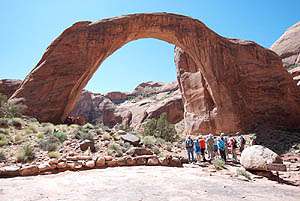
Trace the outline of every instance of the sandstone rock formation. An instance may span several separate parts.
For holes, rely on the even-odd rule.
[[[300,22],[299,22],[294,25],[288,28],[284,34],[271,46],[271,49],[279,55],[283,61],[284,66],[289,69],[296,68],[294,67],[300,66]]]
[[[115,97],[99,94],[93,94],[92,92],[84,91],[81,96],[75,107],[71,113],[72,116],[84,116],[90,123],[102,123],[107,126],[112,127],[118,124],[122,124],[127,127],[138,129],[145,120],[152,118],[158,118],[163,113],[167,114],[168,121],[175,124],[183,119],[183,106],[182,99],[177,82],[167,83],[150,82],[154,84],[145,87],[139,87],[145,83],[143,83],[137,86],[133,92],[128,94],[128,98],[122,103],[118,102],[113,104],[113,100],[121,100],[114,96]],[[126,94],[121,92],[113,92],[107,94]],[[106,98],[110,97],[110,99]]]
[[[10,79],[4,79],[0,80],[0,93],[6,95],[8,97],[9,97],[18,89],[22,82],[22,80]]]
[[[126,93],[118,92],[110,92],[105,95],[105,96],[111,100],[114,104],[119,104],[125,102],[128,98]]]
[[[251,129],[258,124],[266,124],[270,126],[295,128],[300,126],[300,96],[296,85],[288,74],[283,68],[280,58],[273,52],[258,45],[253,42],[227,39],[218,35],[199,21],[185,16],[166,13],[154,13],[152,14],[135,14],[93,22],[85,21],[76,23],[66,30],[49,46],[41,59],[11,98],[23,97],[28,108],[27,114],[37,117],[41,121],[49,121],[57,123],[65,119],[72,110],[80,95],[81,91],[105,59],[128,42],[143,38],[156,38],[173,44],[182,50],[177,58],[177,68],[179,76],[179,81],[184,100],[185,118],[192,121],[189,132],[197,131],[200,127],[202,131],[221,131],[230,132],[240,130]],[[197,104],[197,100],[206,100],[201,104]],[[190,66],[185,64],[195,64]]]
[[[287,31],[272,45],[271,49],[274,51],[282,58],[283,64],[289,71],[291,74],[295,82],[299,87],[300,85],[300,22],[299,22],[287,29]]]

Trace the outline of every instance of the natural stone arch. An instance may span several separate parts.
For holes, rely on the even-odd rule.
[[[114,52],[128,42],[143,38],[156,38],[173,44],[178,47],[176,60],[179,80],[185,103],[185,117],[189,117],[194,123],[190,126],[189,133],[200,128],[204,131],[235,131],[249,128],[262,119],[266,122],[275,122],[285,126],[295,126],[300,117],[299,100],[298,92],[292,81],[282,67],[282,63],[276,54],[251,42],[226,39],[216,34],[199,21],[185,16],[165,13],[154,13],[152,14],[135,14],[93,22],[86,21],[76,23],[61,34],[47,49],[40,61],[27,77],[20,87],[11,98],[22,97],[28,107],[27,114],[35,116],[42,121],[61,122],[72,109],[81,91],[104,60]],[[201,101],[212,108],[198,106],[196,101]],[[271,106],[265,105],[257,105],[253,102],[258,100],[258,104],[275,103]],[[200,115],[213,113],[206,120]],[[249,97],[249,93],[255,94],[259,97]],[[272,89],[272,93],[265,92]],[[281,116],[285,117],[277,120]]]

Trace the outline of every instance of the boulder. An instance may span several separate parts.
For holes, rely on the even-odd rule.
[[[83,141],[80,143],[80,148],[82,151],[86,151],[89,147],[91,151],[91,152],[95,152],[96,151],[94,143],[94,141],[88,140],[87,139]]]
[[[126,133],[128,134],[122,135],[120,136],[122,140],[131,144],[135,146],[138,146],[140,142],[140,138],[137,136],[131,133]]]
[[[153,155],[153,153],[150,149],[142,147],[133,147],[131,148],[125,153],[131,156],[136,156],[149,155]]]
[[[98,157],[96,161],[96,167],[103,168],[105,167],[105,158],[103,157]]]
[[[28,166],[22,167],[19,171],[21,176],[26,176],[37,175],[39,172],[39,168],[35,165],[30,165]]]
[[[248,170],[268,171],[268,165],[273,164],[282,164],[283,162],[279,155],[274,152],[271,150],[263,146],[259,145],[255,145],[245,148],[241,154],[240,162],[243,167]]]
[[[20,171],[20,167],[16,166],[7,166],[2,168],[1,167],[0,173],[0,177],[12,177],[19,176],[20,174],[19,169]]]
[[[95,161],[91,160],[90,160],[86,162],[85,163],[85,167],[90,168],[90,169],[95,167]]]
[[[156,166],[160,164],[159,160],[157,159],[159,158],[150,158],[149,160],[148,158],[147,165],[152,166]]]

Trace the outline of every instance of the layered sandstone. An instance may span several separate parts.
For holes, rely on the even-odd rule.
[[[4,79],[0,80],[0,93],[6,95],[8,97],[9,97],[18,89],[22,82],[22,80],[12,79]]]
[[[228,39],[220,36],[208,28],[200,21],[184,16],[167,13],[154,13],[152,14],[135,14],[93,22],[85,21],[76,23],[66,30],[49,46],[41,59],[17,91],[11,98],[23,97],[28,108],[27,114],[37,117],[41,121],[61,122],[70,113],[79,97],[81,91],[105,59],[128,42],[143,38],[156,38],[173,44],[182,50],[180,54],[177,67],[179,78],[179,83],[184,100],[185,118],[189,118],[191,122],[189,133],[200,129],[205,132],[212,132],[222,131],[231,132],[242,130],[251,129],[259,124],[265,124],[269,126],[294,128],[300,126],[300,96],[296,85],[283,67],[280,59],[275,53],[252,42]],[[194,64],[193,67],[184,65],[185,61]],[[199,104],[198,100],[206,100]],[[186,60],[180,63],[181,59]]]
[[[271,49],[279,55],[283,61],[284,66],[289,69],[296,68],[294,67],[300,66],[300,22],[299,22],[294,25],[288,28],[284,33],[271,47]]]

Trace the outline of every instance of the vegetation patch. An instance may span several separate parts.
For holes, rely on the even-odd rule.
[[[18,162],[24,162],[22,163],[27,162],[33,160],[35,157],[34,151],[33,147],[29,145],[26,145],[22,147],[17,153],[16,157]]]
[[[172,142],[176,141],[178,138],[178,136],[174,125],[168,122],[166,113],[162,113],[158,119],[154,119],[154,118],[147,121],[145,125],[144,123],[144,130],[143,135],[146,136],[153,136],[156,138],[161,138],[165,140],[165,141]]]

